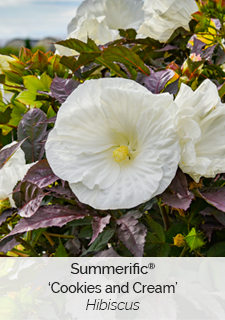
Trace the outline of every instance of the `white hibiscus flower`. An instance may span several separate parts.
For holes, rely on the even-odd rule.
[[[94,80],[88,80],[73,92],[62,105],[58,113],[54,129],[50,132],[46,145],[46,155],[53,172],[61,178],[68,181],[71,188],[80,201],[98,209],[107,209],[130,208],[147,201],[165,190],[175,175],[180,157],[179,139],[175,131],[172,117],[169,110],[175,107],[172,95],[166,94],[154,95],[145,88],[132,80],[113,78]]]
[[[19,148],[4,165],[0,170],[0,202],[5,201],[9,201],[10,206],[15,207],[15,204],[12,198],[13,187],[14,188],[18,181],[22,180],[31,166],[33,166],[34,163],[26,165],[25,156],[24,151],[20,148]],[[17,142],[12,142],[11,144],[7,145],[3,148],[1,150],[7,149],[8,148],[15,144]]]
[[[144,19],[144,13],[142,9],[143,4],[143,0],[85,0],[78,8],[75,18],[70,23],[68,26],[68,38],[76,38],[86,43],[88,37],[95,41],[96,45],[104,44],[115,40],[119,38],[119,33],[118,29],[124,29],[133,28],[137,31]],[[57,50],[60,55],[71,55],[76,54],[76,51],[64,47],[59,45],[55,45]]]
[[[188,173],[197,183],[202,176],[210,178],[210,177],[214,177],[219,173],[225,172],[225,104],[222,104],[218,93],[217,87],[208,79],[201,84],[194,93],[191,88],[184,84],[181,85],[181,88],[175,100],[176,104],[178,105],[177,122],[178,134],[180,138],[181,154],[181,159],[179,165],[183,172]]]
[[[178,27],[182,27],[187,30],[189,30],[189,21],[192,19],[191,14],[192,14],[199,10],[195,0],[164,0],[160,1],[152,0],[145,0],[143,8],[145,12],[145,20],[138,31],[141,37],[146,36],[159,40],[161,42],[165,42],[169,39],[172,34]]]
[[[0,74],[3,74],[4,69],[6,71],[12,70],[10,68],[10,67],[9,63],[15,61],[15,59],[7,55],[1,55],[0,53]],[[8,100],[10,100],[12,93],[8,93],[4,91],[4,88],[2,84],[0,84],[0,99],[2,100],[4,98]]]
[[[4,70],[7,71],[11,70],[10,69],[9,63],[15,61],[15,59],[7,55],[1,55],[0,53],[0,74],[2,74]]]

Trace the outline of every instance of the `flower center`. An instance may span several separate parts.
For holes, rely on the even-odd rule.
[[[114,160],[117,162],[121,162],[119,161],[125,160],[129,153],[129,150],[127,146],[123,146],[123,145],[121,146],[115,150],[114,150],[113,154]]]

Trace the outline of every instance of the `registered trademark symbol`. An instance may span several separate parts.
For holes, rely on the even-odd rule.
[[[148,266],[149,269],[154,269],[155,268],[155,264],[153,263],[149,263]]]

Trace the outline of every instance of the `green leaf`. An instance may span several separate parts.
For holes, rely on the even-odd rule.
[[[77,227],[78,226],[91,225],[92,223],[92,218],[88,216],[86,217],[85,217],[82,219],[75,220],[73,221],[68,223],[67,226],[73,226]]]
[[[152,219],[150,215],[146,215],[148,225],[149,225],[152,230],[152,232],[156,233],[156,234],[161,241],[164,242],[165,242],[165,235],[163,227]]]
[[[43,84],[42,85],[42,81],[35,76],[31,75],[23,77],[24,82],[24,86],[28,89],[29,93],[35,94],[35,98],[36,98],[36,94],[38,90],[43,91],[45,90],[45,88]],[[20,101],[19,98],[18,100]]]
[[[0,75],[0,83],[3,84],[5,83],[5,75],[1,74]]]
[[[9,63],[11,70],[22,76],[23,76],[24,72],[25,72],[26,64],[20,61],[11,61],[13,62],[9,62]]]
[[[120,36],[128,39],[135,39],[137,34],[136,30],[132,29],[128,29],[124,30],[125,29],[119,29],[119,32]]]
[[[6,77],[6,81],[7,81],[14,84],[23,84],[23,78],[19,75],[16,73],[12,71],[5,71],[4,69],[4,74]]]
[[[171,249],[169,244],[168,243],[164,243],[160,246],[157,256],[160,257],[168,257],[170,252],[170,248]]]
[[[44,88],[44,91],[48,91],[48,92],[50,91],[50,87],[52,82],[52,79],[45,73],[43,73],[40,78],[40,80]]]
[[[30,60],[32,58],[33,54],[30,49],[23,47],[21,47],[19,54],[19,58],[22,62],[26,62]]]
[[[13,107],[12,108],[11,118],[8,124],[12,126],[16,127],[18,126],[20,121],[22,118],[23,114],[24,114],[28,111],[25,105],[19,102],[20,101],[13,100],[12,104],[9,105]]]
[[[221,99],[224,95],[225,93],[225,82],[220,89],[219,88],[218,92]]]
[[[88,38],[87,40],[87,44],[91,49],[92,47],[93,51],[100,52],[101,52],[101,51],[96,44],[91,38]]]
[[[93,42],[92,40],[91,42],[89,38],[88,41],[89,39],[88,43],[83,42],[77,39],[71,38],[73,39],[69,39],[62,41],[56,42],[56,44],[58,44],[74,50],[80,53],[83,52],[101,52],[101,50],[95,45],[94,47]]]
[[[50,64],[48,66],[48,74],[53,78],[54,78],[56,74],[58,77],[62,77],[63,78],[65,76],[66,68],[63,64],[60,63],[61,57],[59,55],[55,55],[51,57],[48,60]]]
[[[90,225],[86,225],[88,226],[84,226],[80,231],[79,238],[91,238],[93,233],[92,226]]]
[[[97,59],[96,57],[96,61],[100,64],[106,67],[110,70],[111,70],[117,75],[123,78],[128,78],[128,77],[125,72],[123,72],[117,64],[113,62],[105,61],[102,57],[98,57]]]
[[[0,124],[7,124],[9,121],[11,116],[12,110],[11,108],[7,108],[4,112],[0,112]]]
[[[29,69],[34,70],[34,69],[38,69],[43,72],[45,70],[46,70],[49,64],[47,56],[42,52],[38,50],[33,56],[31,60],[31,66],[30,64]]]
[[[150,249],[157,245],[161,244],[162,242],[159,238],[149,231],[147,233],[146,239],[145,246],[149,248],[147,249]]]
[[[69,57],[63,56],[59,62],[66,66],[74,72],[75,72],[83,66],[88,64],[92,62],[98,57],[101,55],[101,52],[94,52],[88,53],[84,52],[86,53],[81,53],[77,61],[74,57]]]
[[[108,243],[108,242],[113,235],[115,231],[114,229],[106,228],[105,228],[103,232],[99,234],[99,235],[96,239],[91,245],[88,249],[83,255],[85,255],[90,252],[96,251],[100,251],[101,249],[105,248],[105,247]]]
[[[220,242],[215,244],[209,249],[208,254],[207,256],[210,257],[225,257],[225,242]]]
[[[35,103],[36,98],[36,94],[29,91],[25,91],[21,92],[17,97],[17,100],[21,102],[22,103],[29,105],[34,105]]]
[[[115,46],[117,47],[107,47],[109,48],[103,50],[103,57],[105,61],[114,62],[118,62],[123,63],[123,64],[132,66],[140,71],[146,75],[150,75],[150,71],[144,63],[136,53],[125,47],[119,46]]]
[[[203,238],[202,233],[197,233],[195,228],[193,227],[187,236],[184,238],[189,247],[190,247],[191,251],[201,247],[205,244],[203,240]]]
[[[54,256],[57,257],[68,257],[68,255],[65,248],[62,243],[60,237],[59,239],[59,244],[58,248],[57,248],[55,253]]]

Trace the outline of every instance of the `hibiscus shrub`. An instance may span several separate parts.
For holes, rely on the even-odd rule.
[[[57,257],[78,256],[161,256],[225,256],[225,107],[224,103],[225,87],[224,10],[222,4],[209,5],[209,1],[199,1],[199,12],[193,14],[188,31],[184,29],[186,22],[170,34],[164,33],[157,36],[157,40],[148,36],[149,20],[142,25],[142,37],[137,36],[137,29],[120,29],[115,40],[103,45],[89,37],[86,42],[72,36],[56,44],[59,51],[65,48],[68,55],[38,52],[32,53],[28,48],[21,48],[19,56],[0,57],[0,83],[4,86],[0,95],[0,143],[2,148],[0,155],[0,256],[53,256]],[[171,26],[164,31],[170,32]]]

